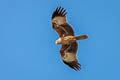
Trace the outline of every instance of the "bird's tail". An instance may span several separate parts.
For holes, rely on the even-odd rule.
[[[79,36],[75,36],[76,40],[83,40],[88,38],[88,35],[83,35]]]

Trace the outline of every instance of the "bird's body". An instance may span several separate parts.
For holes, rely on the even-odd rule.
[[[71,26],[67,23],[66,16],[67,13],[64,11],[67,11],[62,8],[61,7],[57,8],[53,13],[52,18],[52,22],[53,30],[54,28],[59,35],[59,38],[56,42],[56,44],[61,44],[62,46],[61,50],[60,51],[61,56],[64,63],[67,64],[67,65],[75,70],[79,70],[81,66],[78,62],[76,54],[77,53],[78,45],[77,40],[82,40],[88,38],[88,36],[86,35],[79,36],[75,36],[74,31]]]
[[[73,36],[66,36],[64,37],[60,37],[56,42],[56,44],[65,44],[63,45],[68,44],[69,44],[76,41],[76,38]]]

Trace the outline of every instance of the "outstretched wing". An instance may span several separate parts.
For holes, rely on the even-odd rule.
[[[74,35],[74,32],[71,26],[67,23],[66,16],[67,12],[66,14],[66,10],[64,10],[64,8],[59,7],[53,12],[52,17],[52,22],[53,30],[54,28],[61,38],[63,36]]]
[[[78,62],[76,54],[77,52],[78,47],[78,43],[76,42],[74,42],[69,45],[62,45],[62,49],[61,47],[60,53],[62,57],[63,62],[70,67],[75,70],[79,70],[81,66]]]

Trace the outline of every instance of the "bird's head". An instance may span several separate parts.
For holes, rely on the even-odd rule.
[[[62,39],[60,37],[57,41],[56,39],[56,44],[62,44]]]

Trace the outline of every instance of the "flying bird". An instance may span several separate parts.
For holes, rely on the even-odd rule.
[[[76,53],[77,55],[78,45],[77,40],[83,40],[88,38],[88,37],[87,35],[75,36],[73,28],[72,29],[71,25],[69,25],[67,21],[66,16],[67,13],[65,9],[60,6],[61,7],[57,7],[55,11],[53,12],[52,17],[52,25],[53,29],[57,32],[59,36],[58,40],[56,40],[56,44],[61,44],[62,46],[60,50],[60,54],[64,63],[70,67],[75,70],[80,70],[81,68],[81,66],[78,61],[77,58]]]

